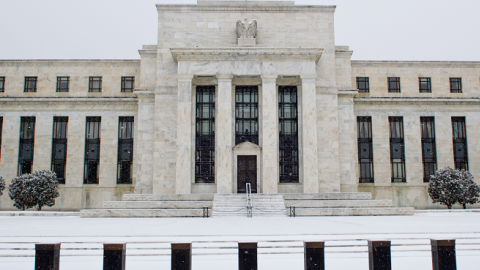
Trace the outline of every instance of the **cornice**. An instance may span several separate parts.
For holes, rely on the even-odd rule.
[[[14,102],[34,102],[32,103],[41,102],[59,102],[63,103],[70,102],[88,102],[107,103],[130,102],[137,102],[138,99],[135,97],[0,97],[0,103],[7,102],[11,103]]]
[[[261,59],[263,60],[268,59],[272,60],[295,61],[301,60],[318,62],[323,52],[323,48],[281,48],[259,47],[225,47],[203,48],[171,48],[170,50],[175,62],[182,61],[248,61]]]
[[[467,61],[365,61],[351,60],[352,67],[387,67],[410,68],[414,67],[423,68],[450,68],[454,67],[471,68],[480,68],[480,62],[476,61],[471,61],[473,62]]]
[[[373,105],[389,103],[390,104],[402,104],[411,103],[421,105],[425,104],[426,105],[432,104],[443,105],[480,105],[480,98],[475,97],[469,98],[461,98],[439,97],[426,98],[424,97],[355,97],[353,102],[360,104],[369,104]]]
[[[73,59],[69,60],[53,60],[55,59],[47,60],[35,60],[33,59],[29,60],[25,59],[21,60],[19,59],[17,60],[0,60],[0,66],[7,67],[31,67],[52,66],[56,67],[63,66],[90,66],[97,67],[112,66],[121,67],[119,66],[128,67],[140,67],[140,60],[91,60],[93,59],[77,60]]]
[[[219,12],[226,13],[241,12],[262,13],[266,12],[270,13],[274,12],[281,13],[293,12],[292,13],[302,12],[331,13],[335,12],[336,6],[327,6],[287,5],[283,6],[269,5],[246,5],[241,2],[239,2],[243,4],[221,5],[162,5],[160,4],[156,5],[158,12],[179,12],[183,13],[202,12]]]

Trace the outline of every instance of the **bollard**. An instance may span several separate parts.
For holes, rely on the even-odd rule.
[[[109,244],[104,244],[104,262],[103,269],[106,270],[125,270],[126,258],[126,244],[124,243],[111,243]]]
[[[456,270],[456,256],[455,243],[455,239],[447,240],[439,240],[431,239],[432,259],[433,270]]]
[[[255,242],[249,242],[247,243],[238,243],[239,251],[238,249],[239,263],[239,270],[256,270],[258,269],[257,260],[257,243]]]
[[[55,244],[35,244],[35,270],[59,270],[60,258],[60,243]]]
[[[192,247],[191,243],[172,243],[171,246],[171,269],[174,270],[191,270],[192,268]]]
[[[325,270],[324,246],[324,242],[304,242],[304,262],[305,270]]]
[[[369,270],[391,270],[391,242],[384,240],[380,241],[376,241],[368,240],[369,256]]]

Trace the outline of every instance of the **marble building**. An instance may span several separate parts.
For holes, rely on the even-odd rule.
[[[335,45],[334,18],[335,6],[301,6],[289,1],[259,2],[198,1],[197,5],[158,5],[158,44],[142,46],[139,60],[0,60],[0,88],[1,148],[0,173],[8,183],[20,173],[43,169],[55,170],[62,180],[60,195],[54,209],[71,210],[101,207],[103,201],[120,200],[124,194],[220,194],[243,193],[248,182],[253,192],[269,194],[308,193],[371,192],[373,199],[391,199],[394,205],[421,208],[436,208],[427,198],[428,174],[446,166],[469,169],[476,181],[480,179],[480,129],[480,62],[352,61],[349,47]],[[13,209],[10,199],[5,193],[0,199],[0,210]]]

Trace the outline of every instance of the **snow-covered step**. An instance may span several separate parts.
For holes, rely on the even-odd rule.
[[[212,208],[214,202],[210,201],[106,201],[102,204],[104,209],[194,209],[206,207]]]
[[[392,207],[393,205],[392,200],[285,200],[285,204],[287,208],[293,206],[300,208],[339,208],[344,207],[351,208],[374,207]]]
[[[216,194],[215,199],[214,197],[212,216],[215,217],[240,216],[247,217],[247,201],[246,194]],[[252,194],[251,196],[253,209],[252,210],[252,216],[286,216],[286,212],[285,203],[281,194]]]
[[[293,193],[283,194],[284,200],[372,200],[372,195],[368,192],[353,192],[349,193],[343,192],[336,193]]]
[[[123,201],[213,201],[214,198],[214,194],[123,194]]]
[[[112,217],[203,217],[203,209],[93,209],[91,210],[81,210],[80,214],[82,218]]]
[[[415,211],[413,207],[383,207],[379,208],[295,208],[295,216],[367,216],[400,215],[414,215]]]

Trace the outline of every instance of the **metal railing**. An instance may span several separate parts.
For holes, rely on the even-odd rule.
[[[247,217],[252,217],[252,211],[253,207],[251,195],[251,185],[252,184],[248,183],[246,185],[247,206]]]

